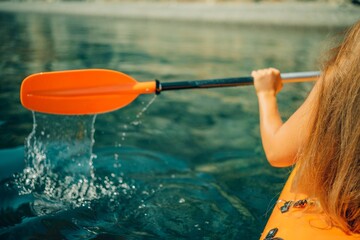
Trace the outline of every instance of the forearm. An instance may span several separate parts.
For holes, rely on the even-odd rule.
[[[282,88],[282,83],[280,73],[277,69],[270,68],[268,69],[253,71],[254,83],[259,104],[260,122],[260,129],[263,146],[267,159],[272,166],[281,167],[292,165],[295,161],[296,155],[304,137],[303,131],[299,131],[299,127],[304,125],[306,119],[304,117],[308,111],[308,107],[303,106],[284,123],[282,122],[280,114],[278,110],[276,95]]]
[[[259,107],[260,121],[260,129],[263,146],[266,155],[270,163],[274,160],[276,152],[276,146],[277,142],[276,139],[276,135],[279,130],[283,124],[278,108],[276,97],[274,93],[268,92],[265,92],[258,94]]]

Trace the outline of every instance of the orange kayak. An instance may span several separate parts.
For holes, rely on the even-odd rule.
[[[304,211],[307,204],[306,195],[299,195],[298,193],[295,200],[295,194],[291,192],[291,188],[292,180],[296,170],[294,170],[288,179],[283,189],[278,202],[274,208],[260,239],[263,240],[303,240],[307,239],[326,240],[360,240],[360,234],[352,235],[348,235],[340,229],[336,227],[331,227],[326,223],[322,214],[318,213],[311,213]]]

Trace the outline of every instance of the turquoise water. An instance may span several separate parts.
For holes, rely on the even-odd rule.
[[[325,39],[338,29],[289,28],[196,23],[184,23],[84,17],[0,13],[2,44],[0,48],[0,178],[0,239],[258,239],[268,216],[290,169],[275,169],[268,166],[260,144],[256,96],[252,87],[165,92],[156,97],[149,95],[141,96],[130,105],[117,111],[96,116],[59,116],[33,113],[23,108],[19,102],[19,89],[22,79],[34,72],[84,68],[106,68],[124,72],[140,81],[156,79],[167,81],[247,76],[252,69],[273,66],[287,72],[318,70],[319,53],[326,47]],[[280,109],[285,119],[300,105],[312,85],[308,83],[286,85],[279,97]]]

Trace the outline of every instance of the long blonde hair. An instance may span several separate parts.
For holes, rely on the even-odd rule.
[[[332,224],[341,228],[348,233],[360,233],[360,20],[348,30],[342,43],[336,48],[331,51],[331,56],[324,67],[322,76],[318,83],[319,93],[315,101],[311,117],[309,137],[305,145],[301,148],[297,157],[298,163],[298,170],[295,177],[295,185],[302,189],[306,189],[306,193],[317,200],[321,208]]]

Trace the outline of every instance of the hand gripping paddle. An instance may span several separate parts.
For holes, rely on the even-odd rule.
[[[108,112],[121,108],[129,104],[141,94],[149,94],[154,93],[158,94],[163,91],[183,89],[204,88],[224,87],[249,85],[253,84],[253,77],[247,77],[203,80],[176,82],[168,82],[160,83],[159,81],[139,82],[124,73],[103,69],[85,69],[83,70],[76,70],[38,73],[29,76],[23,80],[21,87],[20,96],[22,105],[31,110],[44,113],[69,115],[96,114]],[[281,74],[284,83],[292,82],[315,81],[319,76],[320,72],[302,72],[298,73],[289,73]]]

